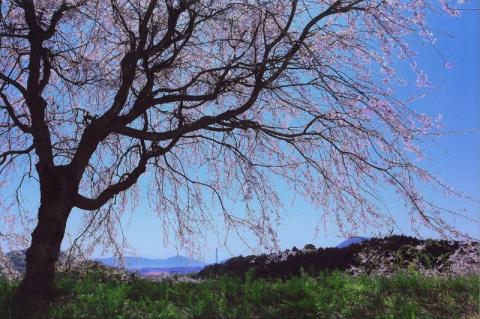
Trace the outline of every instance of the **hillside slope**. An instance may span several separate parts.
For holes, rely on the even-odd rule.
[[[255,278],[288,278],[298,275],[303,272],[313,275],[323,272],[344,271],[357,275],[362,274],[377,274],[388,275],[400,269],[416,270],[426,275],[459,274],[480,273],[480,242],[468,242],[433,240],[421,240],[416,238],[404,236],[391,236],[383,238],[374,238],[341,248],[316,248],[312,245],[307,245],[301,250],[287,250],[281,253],[234,257],[221,264],[216,264],[205,267],[197,276],[201,278],[213,277],[223,275],[244,276],[249,271]]]

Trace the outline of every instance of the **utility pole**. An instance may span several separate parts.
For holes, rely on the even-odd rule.
[[[218,264],[218,246],[216,249],[216,262],[214,263]]]

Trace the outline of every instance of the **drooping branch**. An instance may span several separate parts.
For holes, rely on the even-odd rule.
[[[405,41],[407,35],[421,29],[427,40],[429,32],[421,17],[426,8],[413,3],[398,8],[396,2],[362,0],[322,2],[293,0],[232,2],[226,1],[98,1],[96,8],[86,1],[3,1],[0,19],[0,77],[2,108],[0,136],[6,139],[0,160],[3,164],[30,150],[31,139],[41,165],[66,167],[80,188],[74,205],[87,210],[97,210],[105,204],[118,205],[130,188],[133,193],[140,177],[150,171],[158,178],[157,190],[159,210],[178,213],[183,207],[192,212],[203,204],[202,189],[213,192],[215,198],[230,197],[233,202],[243,195],[247,214],[237,219],[227,213],[230,222],[252,219],[252,230],[267,220],[269,210],[266,203],[278,203],[274,187],[267,186],[268,177],[281,177],[297,192],[329,212],[337,224],[358,223],[358,216],[381,216],[381,210],[369,202],[384,183],[390,185],[424,222],[436,220],[438,209],[426,202],[414,186],[413,180],[432,178],[411,161],[405,149],[417,154],[416,140],[425,126],[431,129],[436,124],[412,111],[388,89],[397,79],[391,57],[403,56],[413,62],[414,54]],[[259,207],[258,220],[252,207]]]
[[[20,150],[12,150],[6,151],[0,154],[0,166],[1,166],[7,161],[10,156],[23,155],[24,155],[28,154],[34,150],[34,146],[32,145],[28,147],[28,148]]]
[[[115,184],[111,185],[99,194],[95,199],[91,199],[83,196],[77,193],[74,200],[75,202],[75,206],[82,209],[89,210],[95,210],[99,209],[116,195],[126,190],[136,183],[138,179],[146,170],[147,164],[149,157],[147,156],[142,156],[139,161],[137,167],[122,180]]]
[[[31,133],[31,129],[28,125],[21,122],[15,111],[13,106],[8,99],[8,98],[5,94],[0,92],[0,96],[5,104],[5,108],[7,111],[15,126],[19,128],[21,130],[26,133]]]
[[[153,158],[162,156],[171,150],[179,140],[178,138],[173,140],[165,147],[161,147],[153,143],[150,149],[146,150],[143,142],[141,148],[142,152],[137,165],[131,172],[124,174],[120,181],[107,187],[105,190],[101,191],[99,195],[94,199],[86,197],[77,193],[75,196],[75,206],[82,209],[89,210],[95,210],[99,209],[118,194],[127,190],[132,186],[136,184],[141,175],[144,174],[147,168],[148,161]]]

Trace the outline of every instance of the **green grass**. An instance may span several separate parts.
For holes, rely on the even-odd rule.
[[[354,277],[341,273],[334,273],[313,278],[306,275],[284,281],[280,280],[261,280],[248,278],[244,280],[237,278],[225,277],[204,281],[200,283],[186,283],[170,281],[156,283],[134,278],[131,282],[120,282],[93,275],[79,280],[66,277],[59,278],[56,284],[61,293],[45,317],[50,318],[479,318],[479,288],[480,284],[478,276],[447,278],[426,277],[415,273],[399,273],[390,278],[382,277]],[[8,299],[15,287],[4,282],[0,282],[0,318],[8,318]]]

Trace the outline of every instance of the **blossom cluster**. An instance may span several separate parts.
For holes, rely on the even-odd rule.
[[[432,256],[424,243],[417,245],[407,246],[403,246],[397,251],[385,251],[381,248],[367,247],[359,251],[355,257],[357,259],[358,265],[350,267],[348,271],[354,275],[376,275],[389,276],[400,270],[413,270],[429,276],[448,276],[455,275],[459,276],[473,274],[480,274],[480,242],[468,241],[463,242],[451,243],[452,251],[441,256]]]

